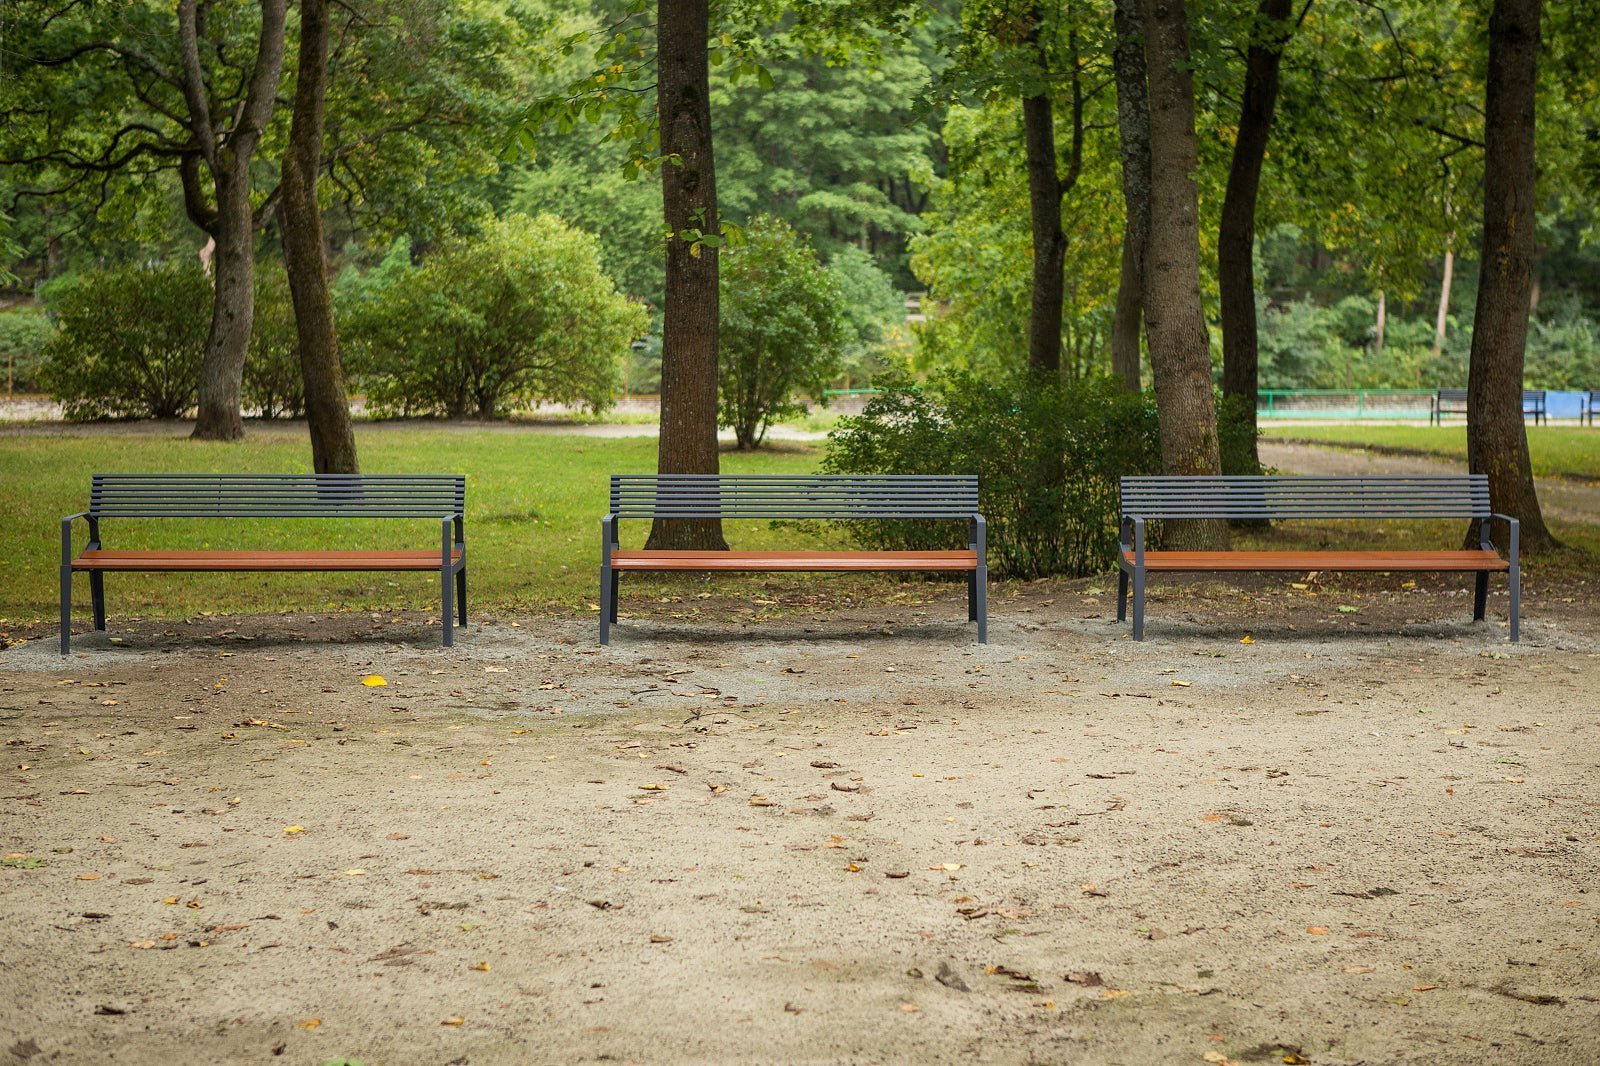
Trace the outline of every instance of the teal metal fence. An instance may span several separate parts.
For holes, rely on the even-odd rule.
[[[1414,389],[1365,389],[1343,390],[1317,389],[1279,389],[1258,391],[1257,410],[1258,419],[1402,420],[1427,419],[1434,390]]]

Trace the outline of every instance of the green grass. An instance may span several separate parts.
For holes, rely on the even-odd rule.
[[[1265,437],[1313,441],[1342,447],[1450,457],[1466,461],[1466,429],[1463,425],[1433,426],[1358,424],[1353,425],[1268,426],[1264,430]],[[1529,426],[1527,430],[1532,466],[1536,476],[1600,480],[1600,428],[1565,426]]]
[[[432,429],[357,426],[364,472],[465,472],[468,476],[466,526],[471,604],[518,608],[582,607],[597,597],[599,518],[606,511],[608,474],[654,470],[656,442],[651,438],[597,439],[494,428]],[[207,443],[149,433],[0,437],[0,622],[15,624],[56,617],[60,517],[85,509],[92,472],[308,472],[309,448],[300,432],[255,429],[242,443]],[[426,574],[208,574],[108,575],[111,613],[179,617],[202,611],[437,609],[437,583]],[[104,545],[124,548],[437,548],[440,530],[434,521],[106,520],[101,531]],[[804,472],[816,469],[821,452],[797,445],[751,453],[724,453],[722,470],[733,473]],[[827,531],[777,530],[762,522],[729,523],[730,544],[747,548],[827,546]],[[622,523],[624,546],[639,547],[647,530],[645,522]],[[75,594],[79,616],[88,611],[88,584],[79,577]],[[85,526],[76,523],[75,544],[81,549]]]

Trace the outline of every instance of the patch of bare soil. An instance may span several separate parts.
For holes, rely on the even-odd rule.
[[[632,601],[610,650],[594,646],[593,618],[480,621],[448,652],[420,617],[278,616],[114,625],[62,661],[48,633],[0,652],[0,907],[0,1061],[36,1062],[695,1063],[1591,1063],[1600,1059],[1599,617],[1592,596],[1531,589],[1522,645],[1507,644],[1502,623],[1470,624],[1470,598],[1445,581],[1348,583],[1168,582],[1153,586],[1147,643],[1127,640],[1104,581],[996,591],[990,646],[975,646],[958,598],[921,587],[898,603],[823,612],[735,600]]]

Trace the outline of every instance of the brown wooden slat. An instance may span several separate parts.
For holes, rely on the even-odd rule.
[[[344,571],[415,571],[440,570],[442,558],[440,552],[420,551],[161,551],[87,550],[72,565],[75,570],[151,572],[190,571],[277,571],[300,572]],[[461,560],[462,551],[452,552],[453,561]]]
[[[697,571],[937,571],[941,570],[968,571],[977,568],[977,554],[973,550],[853,552],[686,551],[617,551],[612,554],[612,567],[619,570]]]
[[[1454,550],[1450,551],[1223,552],[1147,551],[1144,556],[1146,569],[1152,571],[1383,571],[1420,572],[1501,571],[1509,569],[1509,563],[1490,550]],[[1134,560],[1134,553],[1129,552],[1124,555],[1130,565]]]

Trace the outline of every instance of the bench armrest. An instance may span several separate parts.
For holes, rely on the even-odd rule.
[[[986,558],[987,530],[986,519],[980,514],[973,514],[969,521],[969,547],[976,552],[980,563],[984,563]]]
[[[603,558],[609,558],[611,552],[617,549],[619,545],[617,534],[618,517],[613,513],[609,513],[601,518],[602,548]]]
[[[1483,522],[1483,533],[1486,543],[1490,524],[1497,519],[1506,523],[1508,528],[1508,561],[1513,568],[1518,567],[1520,552],[1520,520],[1501,513],[1493,513]]]
[[[464,550],[464,531],[463,516],[459,513],[451,513],[442,516],[441,549],[443,565],[448,566],[452,564],[452,551],[457,548]]]
[[[98,517],[86,511],[63,517],[61,524],[61,534],[62,566],[69,566],[73,560],[72,545],[72,523],[79,519],[86,519],[89,527],[89,540],[85,546],[87,550],[99,547]]]
[[[1146,537],[1146,519],[1125,514],[1122,516],[1119,533],[1121,538],[1120,549],[1123,554],[1131,550],[1134,555],[1134,567],[1141,568],[1144,564]],[[1131,528],[1131,540],[1129,534]]]

